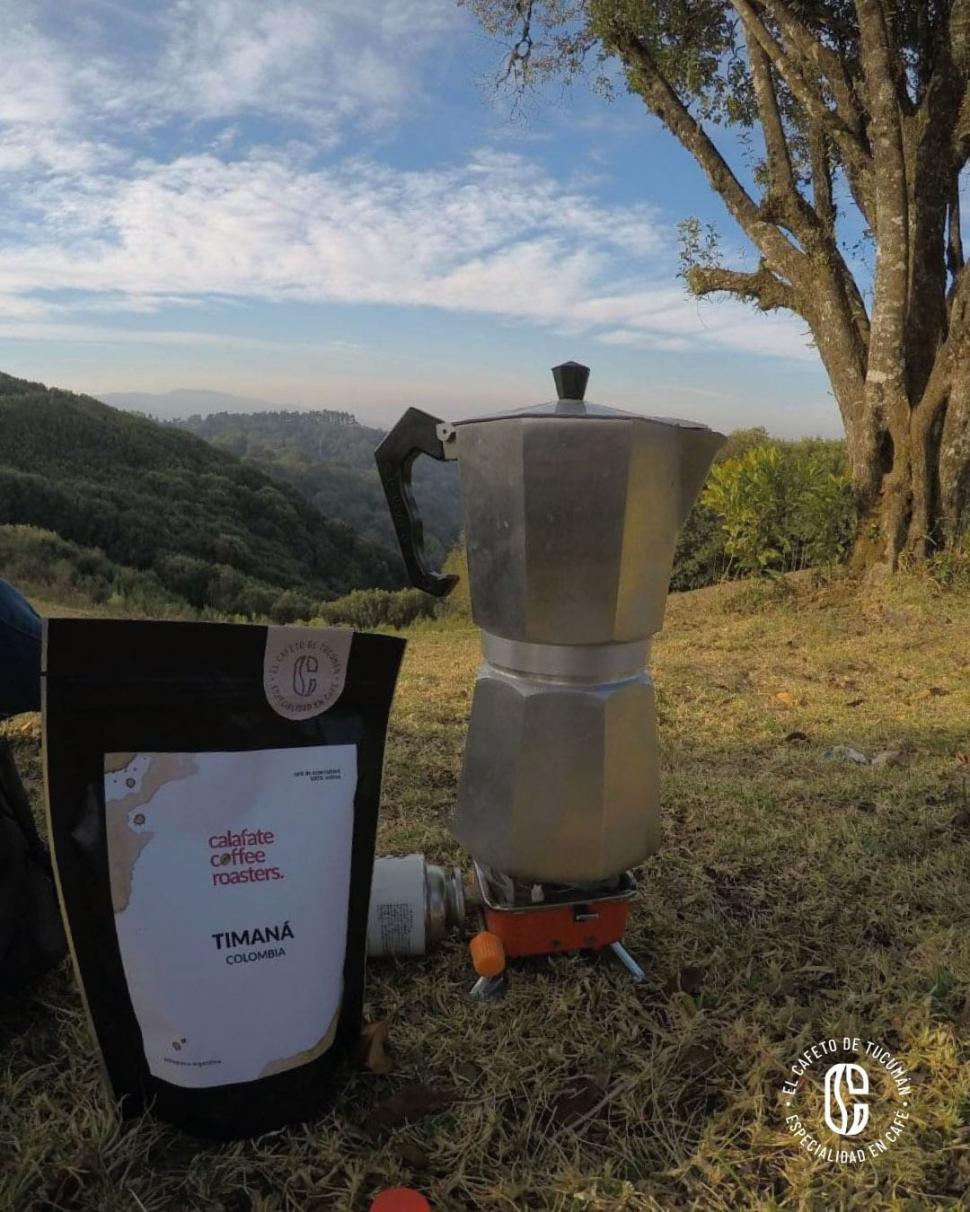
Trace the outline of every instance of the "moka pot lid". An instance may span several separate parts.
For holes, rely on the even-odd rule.
[[[654,417],[615,408],[607,405],[585,401],[584,396],[590,372],[589,367],[570,361],[554,368],[552,372],[558,393],[558,399],[521,408],[452,422],[453,427],[502,420],[540,418],[637,421],[693,430],[709,430],[710,427],[698,422],[671,417]]]

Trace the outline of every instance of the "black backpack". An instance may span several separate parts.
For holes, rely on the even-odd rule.
[[[63,959],[66,946],[55,890],[49,855],[36,830],[26,793],[5,740],[0,737],[0,994],[10,993],[43,973]]]

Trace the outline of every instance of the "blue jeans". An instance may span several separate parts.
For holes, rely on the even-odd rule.
[[[26,600],[7,582],[0,577],[0,717],[40,709],[41,630],[41,619]]]

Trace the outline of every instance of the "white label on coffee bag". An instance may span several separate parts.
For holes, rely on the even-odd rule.
[[[334,629],[283,627],[269,626],[267,632],[263,670],[264,691],[270,705],[276,713],[290,720],[313,718],[330,708],[339,697],[344,687],[353,633],[352,629]]]
[[[355,745],[338,745],[242,752],[109,754],[104,757],[107,845],[118,941],[132,1005],[142,1033],[147,1063],[152,1074],[180,1087],[206,1087],[248,1081],[303,1064],[326,1050],[333,1038],[342,997],[357,768]]]

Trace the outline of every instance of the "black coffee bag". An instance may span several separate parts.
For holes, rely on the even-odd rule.
[[[126,1116],[151,1108],[158,1116],[200,1134],[225,1138],[254,1134],[315,1115],[333,1088],[334,1070],[358,1039],[361,1022],[367,918],[387,720],[405,641],[343,630],[215,624],[55,619],[46,622],[44,641],[44,731],[50,835],[61,903],[79,982],[110,1084]]]

